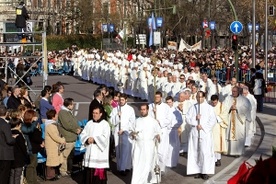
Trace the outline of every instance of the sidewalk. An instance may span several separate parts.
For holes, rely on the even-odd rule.
[[[244,155],[236,159],[229,165],[222,170],[207,181],[206,180],[205,184],[226,184],[231,177],[237,173],[239,167],[243,161],[247,160],[251,165],[255,166],[255,160],[260,158],[260,154],[264,160],[272,155],[272,146],[276,146],[276,107],[275,103],[264,103],[264,109],[263,113],[257,113],[257,126],[256,135],[254,136],[254,140],[251,147],[247,148]]]

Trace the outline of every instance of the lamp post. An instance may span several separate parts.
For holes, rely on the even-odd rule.
[[[255,5],[255,0],[252,0],[252,14],[253,12],[252,19],[252,64],[254,68],[256,64],[256,21],[255,16],[256,12],[255,14],[256,9],[254,8],[256,8]]]
[[[268,1],[266,0],[265,3],[265,81],[267,82],[268,66],[268,62],[267,58],[268,60],[267,54],[268,56]]]

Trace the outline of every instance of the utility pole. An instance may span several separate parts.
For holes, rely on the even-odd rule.
[[[123,16],[124,14],[123,18],[124,16],[123,21],[123,27],[124,31],[123,29],[124,35],[123,42],[124,44],[123,45],[124,53],[126,50],[126,43],[127,39],[126,32],[126,0],[124,0],[124,9]]]
[[[252,14],[253,12],[252,19],[252,64],[253,66],[251,67],[255,67],[256,63],[256,22],[255,15],[256,13],[255,0],[252,0]]]
[[[265,1],[265,7],[266,5],[265,10],[265,74],[264,72],[265,76],[265,78],[264,76],[266,82],[267,82],[268,70],[268,0]]]

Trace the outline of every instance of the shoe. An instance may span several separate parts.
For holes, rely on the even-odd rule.
[[[180,156],[185,157],[187,156],[187,152],[183,152],[179,154]]]
[[[193,177],[196,179],[202,178],[201,177],[201,175],[199,174],[197,174]]]
[[[68,177],[69,175],[65,172],[63,172],[59,174],[63,177]]]
[[[210,177],[206,174],[202,174],[201,176],[203,180],[208,180],[209,178]]]
[[[215,164],[215,166],[220,167],[221,166],[221,162],[222,161],[218,160],[217,161]]]
[[[119,171],[120,175],[125,176],[127,175],[126,171],[120,171],[120,173]]]

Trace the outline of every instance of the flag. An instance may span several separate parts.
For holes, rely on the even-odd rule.
[[[156,28],[155,18],[153,12],[150,20],[149,18],[149,27],[150,31],[149,42],[149,46],[152,46],[153,44],[153,32]]]
[[[118,34],[122,40],[123,38],[124,40],[125,35],[124,34],[124,29],[122,29]]]

